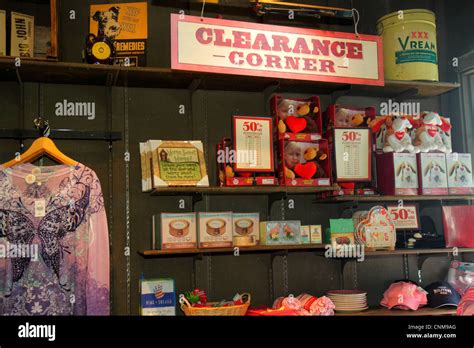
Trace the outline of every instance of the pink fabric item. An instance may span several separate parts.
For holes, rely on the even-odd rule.
[[[302,310],[308,311],[306,312],[309,313],[304,315],[316,315],[327,316],[334,315],[335,306],[331,300],[327,297],[323,296],[319,298],[308,294],[300,294],[297,298],[302,304]]]
[[[273,305],[272,308],[274,309],[278,309],[282,307],[284,307],[288,309],[293,309],[299,311],[302,307],[302,305],[300,301],[296,298],[292,296],[287,296],[289,297],[280,297],[275,300]]]
[[[62,165],[38,167],[31,164],[23,164],[7,168],[0,167],[0,244],[6,249],[21,247],[30,252],[20,257],[7,257],[0,260],[0,315],[110,315],[109,302],[109,247],[108,228],[104,203],[100,182],[95,172],[81,163],[74,166]]]
[[[462,297],[457,309],[457,315],[467,316],[471,316],[474,315],[474,286],[472,287],[471,287],[466,291]]]
[[[390,286],[385,292],[382,300],[381,305],[391,309],[395,307],[400,309],[407,310],[418,310],[418,308],[423,306],[427,304],[427,299],[426,292],[415,284],[407,282],[398,282],[390,285]]]

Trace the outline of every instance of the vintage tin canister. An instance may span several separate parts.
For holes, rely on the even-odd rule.
[[[415,80],[438,81],[438,62],[436,32],[435,15],[433,12],[423,9],[412,9],[410,10],[402,10],[391,13],[381,18],[377,22],[377,31],[383,38],[384,65],[385,79],[392,80]]]

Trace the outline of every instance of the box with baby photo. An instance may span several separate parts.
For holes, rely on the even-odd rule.
[[[448,193],[447,173],[446,164],[446,157],[444,153],[419,153],[417,155],[419,186],[419,194],[426,195],[447,195]]]
[[[279,139],[308,141],[312,141],[321,139],[322,129],[322,116],[320,108],[320,102],[319,97],[315,96],[306,99],[296,98],[285,98],[280,95],[274,95],[271,100],[272,113],[275,121]]]
[[[328,147],[327,140],[323,139],[311,142],[307,141],[287,140],[279,139],[279,175],[281,186],[330,186],[330,162],[328,154]]]
[[[449,154],[446,154],[446,159],[448,178],[448,188],[449,194],[470,194],[474,193],[473,182],[472,169],[471,154],[465,153],[453,153]]]
[[[391,153],[376,154],[377,178],[377,186],[380,193],[387,195],[418,195],[418,175],[416,154],[408,153]]]
[[[332,104],[327,107],[324,118],[326,123],[326,128],[328,131],[335,127],[346,128],[363,127],[367,128],[371,120],[375,119],[376,111],[374,107],[360,107],[344,106],[336,104]]]

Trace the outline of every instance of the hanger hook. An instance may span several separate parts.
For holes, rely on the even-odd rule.
[[[43,118],[42,117],[38,117],[34,119],[34,124],[37,130],[38,129],[40,132],[40,136],[45,137],[49,137],[50,133],[49,121],[47,120],[43,120]]]

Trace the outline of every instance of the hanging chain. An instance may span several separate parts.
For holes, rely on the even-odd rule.
[[[126,271],[127,293],[127,314],[130,315],[131,313],[131,283],[130,244],[130,170],[129,161],[125,161],[125,198],[126,220],[126,251],[127,251],[125,255],[126,259]],[[129,131],[128,108],[128,91],[127,82],[126,82],[123,90],[124,100],[124,126],[125,154],[129,153]]]
[[[358,282],[357,265],[357,260],[354,260],[353,263],[353,281],[354,289],[358,289]]]

